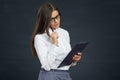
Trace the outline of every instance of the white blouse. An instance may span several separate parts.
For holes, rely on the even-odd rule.
[[[61,28],[57,28],[56,31],[58,34],[58,46],[53,45],[52,42],[52,41],[49,37],[46,32],[42,34],[37,34],[34,39],[34,46],[36,51],[41,64],[41,68],[43,68],[48,71],[51,69],[67,70],[69,69],[71,65],[66,66],[58,68],[57,68],[59,65],[68,54],[70,52],[71,48],[70,43],[70,39],[68,31],[65,31],[67,30]],[[51,31],[53,30],[49,29],[50,34],[53,32]]]

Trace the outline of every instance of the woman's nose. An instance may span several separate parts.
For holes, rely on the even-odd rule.
[[[56,19],[54,19],[55,24],[58,20]]]

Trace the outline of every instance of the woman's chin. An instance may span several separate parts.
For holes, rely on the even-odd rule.
[[[57,26],[53,29],[56,29],[60,27],[61,26]]]

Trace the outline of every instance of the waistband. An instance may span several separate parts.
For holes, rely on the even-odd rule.
[[[56,72],[69,72],[69,70],[62,70],[52,69],[49,71]],[[43,71],[48,71],[42,68],[40,69]]]

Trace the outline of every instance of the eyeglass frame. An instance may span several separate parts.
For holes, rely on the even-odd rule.
[[[53,18],[51,18],[50,22],[57,22],[54,20],[60,20],[60,14],[59,14]]]

